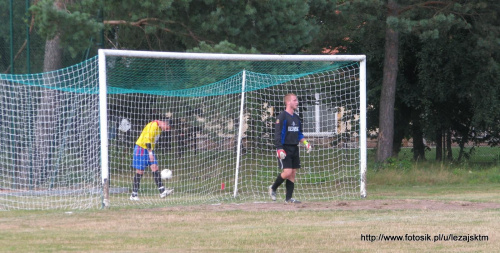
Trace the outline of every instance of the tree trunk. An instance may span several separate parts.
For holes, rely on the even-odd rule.
[[[43,71],[46,72],[57,70],[62,68],[62,55],[63,51],[61,45],[60,46],[61,43],[59,34],[57,34],[53,39],[49,40],[47,40],[45,45],[44,64]]]
[[[446,132],[446,142],[447,156],[447,160],[452,161],[453,159],[452,146],[452,142],[451,131],[448,129]]]
[[[465,143],[461,141],[459,144],[459,152],[457,160],[459,162],[461,162],[464,156],[464,153]]]
[[[396,101],[394,113],[394,119],[395,125],[394,123],[393,146],[393,150],[392,157],[398,157],[401,150],[404,138],[407,137],[407,133],[408,133],[407,129],[410,124],[411,120],[411,113],[412,109],[407,106],[406,104]]]
[[[386,27],[386,31],[385,52],[383,80],[380,102],[379,127],[379,131],[377,149],[377,162],[383,162],[392,155],[393,149],[394,127],[394,108],[396,89],[396,85],[398,69],[398,57],[399,33],[390,27]],[[396,16],[398,7],[394,0],[389,0],[388,4],[389,16]]]
[[[436,158],[435,156],[436,161],[442,161],[443,157],[443,135],[442,130],[440,127],[436,129],[436,138],[435,136],[436,144],[436,148],[435,146],[436,154]]]
[[[398,157],[399,153],[401,150],[402,142],[405,136],[405,132],[404,129],[401,129],[395,128],[394,131],[393,145],[392,149],[393,149],[392,153],[392,157]]]
[[[412,127],[413,149],[413,157],[415,161],[425,160],[425,146],[423,140],[423,136],[422,127],[420,121],[420,114],[417,110],[413,110],[411,114],[412,118]]]
[[[35,184],[42,184],[46,182],[58,168],[54,168],[53,161],[58,150],[56,146],[58,137],[56,133],[57,117],[57,91],[49,88],[41,88],[41,96],[38,105],[35,129],[35,149],[33,165],[34,169]],[[44,86],[49,87],[53,87],[56,80],[53,73],[47,73],[62,68],[62,50],[59,33],[52,39],[46,41],[45,50],[43,72],[44,70]],[[55,8],[62,9],[61,4],[59,0],[54,3]]]

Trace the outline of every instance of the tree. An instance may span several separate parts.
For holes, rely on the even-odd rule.
[[[301,53],[303,49],[319,33],[319,28],[314,17],[309,16],[309,6],[307,1],[296,0],[288,1],[221,1],[207,0],[197,1],[189,0],[177,1],[154,0],[138,1],[130,0],[120,1],[114,0],[110,1],[92,0],[67,2],[63,11],[53,8],[53,0],[40,0],[32,9],[39,32],[50,39],[59,37],[62,45],[73,55],[88,47],[92,37],[98,37],[99,30],[104,30],[107,47],[123,49],[173,51],[217,52],[234,53],[273,53],[294,54]],[[214,78],[203,77],[192,82],[179,82],[182,88],[192,88],[197,85],[215,82]],[[236,63],[226,63],[229,68],[240,70],[249,62]],[[132,63],[145,69],[139,75],[148,77],[148,70],[138,60]],[[183,71],[199,73],[197,67],[187,66]],[[215,70],[222,67],[220,63],[202,66]],[[103,9],[104,20],[100,20],[97,14],[98,9]],[[147,104],[157,103],[156,99],[151,99]],[[135,113],[147,117],[148,113]]]
[[[61,42],[74,54],[87,47],[91,37],[97,37],[100,30],[105,29],[106,42],[110,47],[124,49],[139,49],[169,51],[183,51],[198,46],[201,41],[214,45],[224,40],[239,46],[256,49],[264,53],[297,53],[312,40],[319,30],[314,20],[307,17],[309,9],[307,2],[297,0],[291,1],[215,1],[211,0],[195,1],[191,0],[177,1],[154,0],[140,1],[127,0],[123,1],[103,1],[99,0],[73,1],[65,7],[65,11],[58,11],[51,7],[52,0],[41,0],[31,9],[37,18],[36,25],[41,33],[51,37],[55,36],[55,31],[61,31]],[[98,19],[97,12],[100,8],[104,11],[104,18],[102,22]]]
[[[438,140],[438,133],[455,134],[460,140],[473,139],[480,135],[485,136],[492,145],[499,142],[498,109],[498,88],[495,84],[498,77],[498,18],[499,2],[492,0],[459,0],[437,1],[412,0],[406,1],[386,0],[292,1],[245,1],[225,2],[212,0],[196,1],[189,0],[179,1],[105,1],[93,0],[68,2],[64,12],[52,9],[53,0],[41,0],[32,9],[37,21],[37,30],[51,38],[59,31],[62,45],[75,53],[89,46],[90,37],[98,37],[99,30],[104,29],[107,47],[171,51],[184,51],[200,46],[202,42],[219,50],[230,49],[235,46],[264,53],[317,53],[334,52],[354,54],[366,54],[368,59],[367,69],[369,116],[368,121],[370,129],[378,129],[380,134],[377,160],[381,162],[398,152],[401,139],[411,136],[417,144],[414,155],[415,159],[425,159],[423,139]],[[104,22],[99,19],[97,13],[100,8],[104,11]]]
[[[380,101],[379,118],[379,128],[377,150],[377,161],[381,162],[392,156],[394,132],[394,109],[396,89],[396,84],[398,72],[399,31],[393,27],[387,25],[385,32],[385,51],[383,71],[383,77]],[[393,0],[388,0],[387,7],[387,21],[397,18],[399,7],[397,3]]]
[[[16,74],[27,71],[26,53],[27,41],[27,37],[26,26],[29,25],[29,33],[31,37],[31,49],[36,48],[39,46],[36,36],[32,36],[35,34],[34,29],[34,19],[29,19],[26,13],[26,5],[18,2],[13,2],[12,9],[13,30],[11,32],[9,24],[10,14],[10,2],[9,0],[0,1],[0,9],[7,10],[0,13],[0,38],[0,72],[5,73],[11,73],[12,68]],[[11,66],[9,57],[10,51],[11,49],[14,56],[14,66]],[[10,39],[11,34],[13,41],[13,48],[10,48]],[[33,58],[36,53],[32,49],[31,55]],[[42,55],[43,51],[39,54]]]
[[[465,158],[464,147],[467,142],[487,141],[492,145],[497,145],[496,138],[499,129],[500,107],[499,88],[497,84],[500,71],[498,62],[500,46],[497,42],[500,34],[500,28],[497,14],[500,6],[497,2],[487,1],[479,1],[461,7],[466,10],[460,12],[465,24],[452,26],[446,31],[440,30],[439,37],[433,36],[427,37],[418,56],[421,60],[418,67],[420,74],[421,85],[424,89],[424,114],[429,125],[426,131],[428,136],[432,138],[436,132],[436,139],[441,138],[441,135],[446,134],[447,146],[451,146],[451,139],[455,140],[461,149],[457,160]],[[453,157],[449,153],[448,160]]]
[[[346,0],[339,1],[335,10],[329,10],[331,16],[321,15],[322,25],[320,34],[339,35],[345,36],[328,40],[320,39],[319,45],[327,41],[332,45],[336,45],[335,50],[350,53],[366,53],[368,58],[369,116],[370,128],[379,130],[379,141],[377,159],[381,163],[396,152],[398,148],[391,148],[407,131],[417,142],[414,157],[420,159],[424,158],[423,135],[432,140],[436,132],[435,128],[452,129],[451,133],[458,133],[458,129],[473,128],[488,123],[488,127],[480,127],[494,129],[494,119],[498,119],[495,113],[487,112],[483,105],[486,101],[465,99],[467,96],[460,95],[443,96],[434,89],[441,86],[443,94],[452,94],[454,90],[462,90],[467,86],[466,82],[488,87],[482,87],[478,90],[495,90],[492,94],[497,94],[497,88],[491,87],[495,82],[494,77],[498,76],[498,55],[490,52],[498,52],[498,21],[496,14],[499,8],[496,1],[487,0],[465,1],[454,0],[448,1],[384,1]],[[432,58],[436,55],[444,55],[461,47],[461,61],[457,56],[455,64],[445,73],[440,65]],[[457,66],[464,65],[464,59],[475,59],[488,62],[486,69],[468,64],[468,70]],[[465,40],[452,39],[456,44],[446,44],[458,31],[467,34]],[[498,100],[488,94],[487,104],[498,106]],[[391,123],[395,119],[405,119],[405,115],[412,115],[411,120]],[[444,57],[441,63],[445,66],[450,65],[449,58]],[[437,108],[444,113],[438,115],[429,108]],[[453,110],[457,105],[457,96],[459,100],[460,110]],[[472,46],[479,49],[475,51],[465,49]],[[479,120],[478,115],[487,115],[491,117],[482,117],[483,121]],[[431,50],[441,44],[438,52]],[[475,123],[465,123],[469,119],[474,119]],[[429,53],[424,56],[421,52],[431,52],[435,55]],[[464,89],[470,93],[476,90]],[[372,121],[378,117],[378,124]],[[477,108],[484,109],[480,114]],[[438,96],[441,100],[431,99]],[[478,59],[478,54],[485,58]],[[490,55],[485,53],[487,47]],[[471,107],[475,110],[464,110]],[[321,14],[328,13],[320,10]]]
[[[57,93],[55,90],[47,89],[43,89],[40,103],[38,103],[38,111],[35,130],[36,134],[35,149],[35,158],[34,170],[37,177],[43,183],[47,178],[49,173],[53,170],[52,154],[55,153],[56,140],[58,136],[55,133],[56,112],[57,108]],[[62,57],[61,34],[56,31],[54,37],[46,39],[43,69],[44,73],[57,70],[62,68]],[[63,9],[64,4],[63,0],[58,0],[53,3],[52,8],[59,11]],[[53,85],[51,76],[46,76],[46,85],[49,87]]]

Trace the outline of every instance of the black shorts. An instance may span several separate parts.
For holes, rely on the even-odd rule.
[[[299,152],[299,147],[296,145],[284,145],[283,149],[286,153],[286,157],[282,160],[278,158],[278,162],[280,169],[289,168],[295,169],[299,169],[301,167],[300,163]]]

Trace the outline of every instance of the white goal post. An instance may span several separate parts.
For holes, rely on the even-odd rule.
[[[131,150],[144,125],[152,120],[167,117],[172,126],[164,152],[159,152],[159,167],[172,169],[174,176],[172,180],[164,183],[176,191],[165,199],[159,199],[152,179],[144,179],[140,189],[141,204],[209,202],[217,202],[230,198],[252,199],[256,201],[266,198],[266,190],[278,172],[272,149],[271,125],[267,123],[283,109],[281,102],[284,92],[292,92],[299,95],[299,113],[303,119],[304,133],[313,145],[312,157],[301,155],[304,167],[298,175],[297,195],[307,200],[366,197],[367,146],[366,141],[366,55],[261,55],[159,52],[118,50],[98,50],[101,175],[104,192],[103,205],[130,205],[129,196],[134,171],[131,167]],[[175,71],[200,76],[182,76]],[[117,83],[123,86],[108,92]],[[148,107],[148,112],[139,110],[142,106]],[[116,172],[113,167],[127,168]],[[193,130],[183,134],[182,128]],[[199,84],[192,84],[194,79],[200,80]],[[156,87],[142,89],[148,85]],[[297,73],[299,68],[306,72]],[[287,74],[287,68],[294,71]],[[187,140],[188,133],[192,138]],[[245,165],[242,172],[242,161]]]

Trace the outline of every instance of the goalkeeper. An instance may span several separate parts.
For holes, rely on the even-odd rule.
[[[269,186],[269,194],[272,200],[276,201],[276,190],[286,179],[286,203],[301,203],[301,202],[293,198],[294,184],[297,169],[301,167],[300,163],[298,143],[301,142],[305,145],[308,153],[311,149],[311,146],[303,136],[301,122],[298,116],[294,113],[298,106],[298,100],[296,95],[291,93],[284,96],[285,110],[279,114],[276,120],[275,127],[274,142],[277,152],[279,166],[282,171],[277,177],[273,185]]]
[[[167,131],[171,129],[168,123],[164,121],[155,120],[147,124],[142,131],[142,132],[136,143],[134,150],[132,167],[136,169],[136,173],[133,179],[133,189],[129,200],[139,200],[138,193],[141,179],[144,173],[146,167],[150,166],[156,184],[160,193],[160,197],[163,198],[172,193],[174,189],[167,189],[163,186],[157,161],[153,151],[155,146],[155,142],[157,141],[162,131]]]

